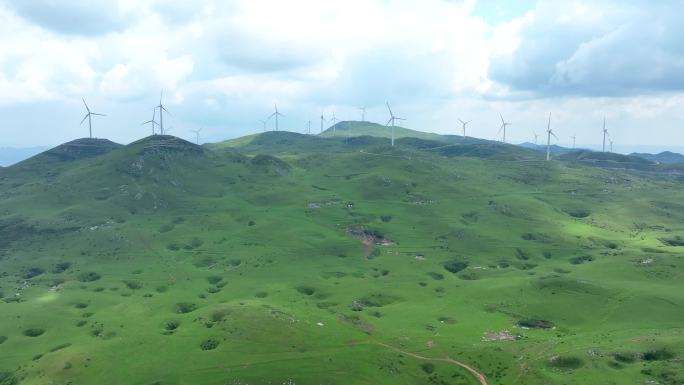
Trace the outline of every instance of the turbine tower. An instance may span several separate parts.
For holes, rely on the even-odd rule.
[[[406,119],[398,117],[396,117],[391,109],[390,105],[387,101],[386,104],[390,115],[390,119],[387,121],[386,126],[389,126],[391,123],[391,145],[393,148],[394,144],[394,133],[395,121],[398,120],[406,120]]]
[[[549,116],[547,128],[547,145],[546,160],[549,161],[550,159],[550,140],[551,136],[553,136],[557,139],[556,135],[553,132],[550,126],[551,120],[551,113],[549,113]]]
[[[86,115],[84,117],[80,123],[81,125],[87,119],[88,119],[89,127],[89,138],[93,139],[92,138],[92,122],[91,118],[93,115],[100,116],[106,116],[106,115],[98,113],[92,112],[91,111],[86,103],[84,99],[82,99],[82,100],[87,111]]]
[[[570,137],[572,140],[572,148],[575,149],[576,145],[576,135],[574,135]]]
[[[307,133],[309,135],[311,135],[311,120],[308,120]]]
[[[155,125],[159,125],[158,124],[155,120],[156,114],[156,108],[154,108],[153,111],[153,115],[152,119],[142,123],[141,125],[150,124],[152,129],[152,135],[154,135],[156,134],[155,129]]]
[[[158,108],[160,112],[160,120],[159,124],[160,130],[161,135],[164,135],[165,131],[164,132],[163,119],[163,111],[166,111],[168,114],[168,110],[163,106],[162,102],[163,90],[161,94],[160,92],[160,98],[159,105],[155,107]]]
[[[365,118],[367,106],[363,105],[365,106],[359,108],[359,109],[361,112],[361,122],[365,122]]]
[[[269,119],[263,120],[260,119],[259,122],[262,123],[263,128],[262,128],[264,133],[265,131],[266,133],[266,127],[268,120]]]
[[[336,131],[336,117],[334,111],[332,113],[332,117],[331,119],[333,131],[332,132],[332,136],[335,137]]]
[[[203,128],[200,128],[196,130],[191,130],[191,132],[195,133],[196,137],[196,144],[199,145],[200,133],[202,129]]]
[[[605,152],[606,152],[606,136],[610,135],[609,134],[607,129],[606,128],[606,120],[604,115],[603,123],[603,127],[602,131],[603,133],[603,140],[602,151]]]
[[[502,132],[503,130],[503,142],[506,143],[506,127],[512,124],[510,123],[505,121],[501,114],[500,115],[501,121],[502,123],[499,132]]]
[[[473,120],[465,121],[464,121],[459,118],[458,120],[462,123],[462,136],[465,137],[466,135],[466,128],[467,124],[471,122]]]
[[[324,111],[322,109],[320,117],[320,134],[322,134],[324,127],[324,123],[328,120],[326,120],[324,115]]]
[[[283,114],[279,113],[277,106],[277,104],[274,104],[274,106],[275,112],[271,114],[268,118],[269,119],[275,116],[275,131],[279,131],[279,127],[278,122],[279,122],[278,117],[280,116],[284,116]]]
[[[610,150],[610,153],[613,153],[613,140],[611,139],[609,139],[609,143],[610,147],[609,146]]]

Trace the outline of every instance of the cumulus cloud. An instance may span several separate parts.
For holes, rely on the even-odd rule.
[[[633,0],[624,2],[602,1],[597,2],[581,1],[558,2],[547,0],[541,0],[535,8],[522,17],[499,26],[495,34],[495,41],[504,42],[502,49],[495,46],[492,52],[489,76],[491,80],[509,88],[510,96],[522,93],[531,97],[567,95],[610,96],[636,95],[667,91],[684,91],[684,46],[677,37],[684,35],[684,27],[679,16],[684,9],[684,1],[676,0],[665,3],[650,3]]]
[[[19,1],[3,0],[1,4],[12,10],[22,17],[42,27],[59,33],[88,36],[102,34],[123,29],[126,25],[126,16],[119,10],[118,0],[90,0],[86,1],[74,0],[23,0]]]
[[[315,119],[322,109],[343,119],[358,119],[357,106],[367,104],[369,119],[386,122],[386,99],[409,119],[411,128],[454,133],[454,116],[473,120],[472,133],[495,139],[500,111],[514,123],[510,136],[523,139],[552,111],[560,129],[581,124],[577,116],[598,120],[605,112],[613,124],[626,127],[659,111],[659,125],[665,126],[680,118],[684,85],[683,28],[677,21],[684,0],[650,3],[643,0],[527,0],[513,3],[482,0],[361,0],[332,1],[306,0],[201,0],[96,0],[85,2],[74,0],[0,0],[0,108],[4,114],[35,108],[40,110],[32,121],[17,117],[7,119],[20,126],[31,127],[41,120],[52,127],[40,137],[57,143],[78,134],[83,95],[109,116],[98,121],[98,133],[112,132],[112,138],[127,141],[140,135],[139,121],[147,120],[162,88],[172,113],[173,132],[183,134],[183,127],[205,126],[205,133],[214,140],[248,133],[261,127],[257,120],[269,114],[275,101],[287,115],[280,127],[302,131],[306,121]],[[591,116],[581,112],[592,108]]]

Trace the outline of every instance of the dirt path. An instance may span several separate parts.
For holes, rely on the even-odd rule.
[[[462,362],[453,359],[447,356],[443,357],[427,357],[412,353],[401,350],[393,346],[383,343],[378,342],[377,344],[388,349],[395,351],[420,360],[433,361],[437,361],[448,362],[454,364],[463,368],[467,370],[478,380],[481,385],[489,385],[484,375],[474,368]]]

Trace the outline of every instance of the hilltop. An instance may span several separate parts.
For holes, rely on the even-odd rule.
[[[170,136],[151,136],[123,146],[100,140],[95,148],[72,142],[0,171],[0,382],[16,385],[50,381],[73,384],[126,383],[167,385],[254,384],[280,383],[313,384],[508,384],[681,383],[680,362],[684,355],[682,274],[684,270],[683,181],[676,170],[634,157],[585,151],[567,153],[548,163],[541,152],[498,142],[430,134],[426,137],[402,136],[392,148],[381,130],[356,136],[340,128],[335,136],[272,132],[201,146]]]
[[[684,164],[684,155],[668,151],[665,151],[657,154],[641,153],[633,153],[629,155],[645,159],[654,162],[666,164]]]

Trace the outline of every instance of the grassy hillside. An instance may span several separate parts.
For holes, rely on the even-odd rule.
[[[604,167],[599,161],[587,165],[577,158],[546,163],[538,151],[487,141],[464,143],[431,137],[399,139],[393,149],[381,135],[325,137],[273,132],[203,147],[169,136],[155,136],[94,154],[48,160],[44,155],[0,171],[0,384],[272,384],[478,384],[482,381],[454,361],[468,365],[489,384],[681,384],[684,349],[684,252],[684,195],[679,174]]]

